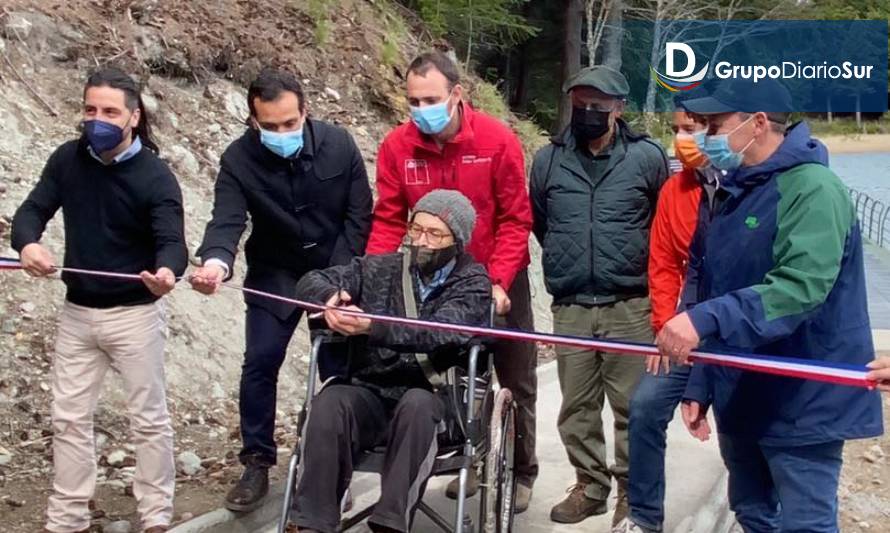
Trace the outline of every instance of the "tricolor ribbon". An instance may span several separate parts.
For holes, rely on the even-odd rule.
[[[17,270],[22,269],[22,264],[17,260],[8,258],[4,258],[0,257],[0,270]]]
[[[809,359],[748,354],[735,354],[692,351],[691,361],[773,375],[798,378],[828,383],[873,389],[876,383],[865,378],[870,369],[861,365],[843,364]],[[660,355],[657,346],[594,338],[560,335],[501,328],[484,327],[431,321],[353,311],[337,308],[343,314],[385,323],[455,332],[514,341],[543,343],[642,356]],[[227,288],[294,305],[308,311],[324,311],[329,308],[324,305],[286,297],[229,283],[222,283]],[[63,267],[56,267],[60,271],[74,274],[140,281],[139,275]],[[23,267],[19,261],[0,257],[0,270],[19,270]]]

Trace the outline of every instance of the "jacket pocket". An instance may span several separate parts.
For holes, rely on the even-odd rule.
[[[318,181],[325,182],[343,176],[343,172],[337,171],[337,172],[326,174],[315,173],[316,178]]]

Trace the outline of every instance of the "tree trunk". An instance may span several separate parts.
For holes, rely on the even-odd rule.
[[[584,16],[584,5],[583,0],[564,0],[565,4],[564,17],[564,27],[563,58],[562,64],[563,68],[562,78],[559,89],[560,90],[559,111],[557,125],[557,132],[560,132],[568,126],[571,118],[571,102],[567,94],[563,92],[562,85],[580,70],[581,56],[582,33]]]
[[[529,64],[531,60],[530,52],[534,37],[525,40],[511,51],[509,55],[509,69],[510,91],[506,93],[508,103],[512,110],[522,113],[527,113],[528,97],[528,91],[531,69]],[[522,16],[528,21],[532,16],[531,2],[525,2],[522,7]]]
[[[586,41],[588,54],[588,66],[592,66],[595,65],[596,51],[596,44],[595,35],[598,29],[598,18],[594,18],[594,6],[595,0],[586,0],[585,12],[585,16],[587,28],[587,37]]]
[[[622,0],[612,0],[608,16],[601,40],[600,64],[607,66],[616,70],[621,71],[622,67],[622,49],[624,32],[623,21],[623,12],[624,6]]]
[[[856,96],[856,108],[855,115],[857,127],[858,130],[861,131],[863,126],[862,124],[861,101],[860,95],[858,93]]]
[[[519,46],[516,54],[511,54],[514,58],[516,64],[513,70],[514,74],[513,90],[509,95],[509,101],[512,109],[521,113],[526,113],[528,104],[528,89],[530,78],[531,69],[529,67],[529,46],[528,41]]]
[[[654,118],[657,86],[654,77],[650,75],[648,83],[644,108],[644,121],[646,125],[647,131],[651,128]],[[650,65],[657,66],[660,54],[662,35],[661,21],[656,17],[654,24],[654,29],[653,42],[650,57]]]
[[[470,70],[470,65],[473,43],[473,11],[472,0],[468,0],[468,12],[467,12],[469,20],[468,21],[468,39],[466,56],[465,65],[465,69],[468,73]]]

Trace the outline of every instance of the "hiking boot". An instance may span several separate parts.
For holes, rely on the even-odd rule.
[[[241,478],[233,489],[227,494],[224,505],[228,509],[235,512],[240,512],[244,513],[253,511],[260,506],[265,496],[267,495],[269,486],[268,475],[269,466],[263,465],[252,465],[250,464],[246,466]]]
[[[629,503],[626,488],[626,482],[623,483],[619,481],[617,489],[617,499],[612,522],[612,526],[614,527],[625,521],[628,521],[629,513]]]
[[[516,486],[514,509],[514,513],[518,514],[522,513],[528,509],[532,495],[532,488],[520,482]]]
[[[466,497],[468,498],[473,496],[477,493],[479,486],[478,476],[475,468],[471,468],[468,472],[466,487]],[[458,498],[460,477],[458,476],[449,483],[446,488],[446,496],[450,499],[456,500]]]
[[[587,497],[585,491],[587,484],[583,483],[576,483],[567,489],[568,496],[561,502],[556,505],[551,509],[550,518],[552,522],[571,524],[578,523],[591,516],[602,515],[608,511],[608,505],[606,500],[599,500]]]

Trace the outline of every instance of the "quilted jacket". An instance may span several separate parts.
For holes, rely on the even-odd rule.
[[[618,120],[619,140],[614,147],[605,172],[594,181],[585,170],[577,155],[575,140],[569,130],[536,153],[532,167],[530,188],[534,221],[533,230],[543,249],[543,264],[546,286],[557,304],[597,305],[611,300],[648,295],[647,268],[649,248],[649,233],[657,202],[659,190],[668,177],[668,161],[661,147],[645,135],[634,133],[624,121]]]

